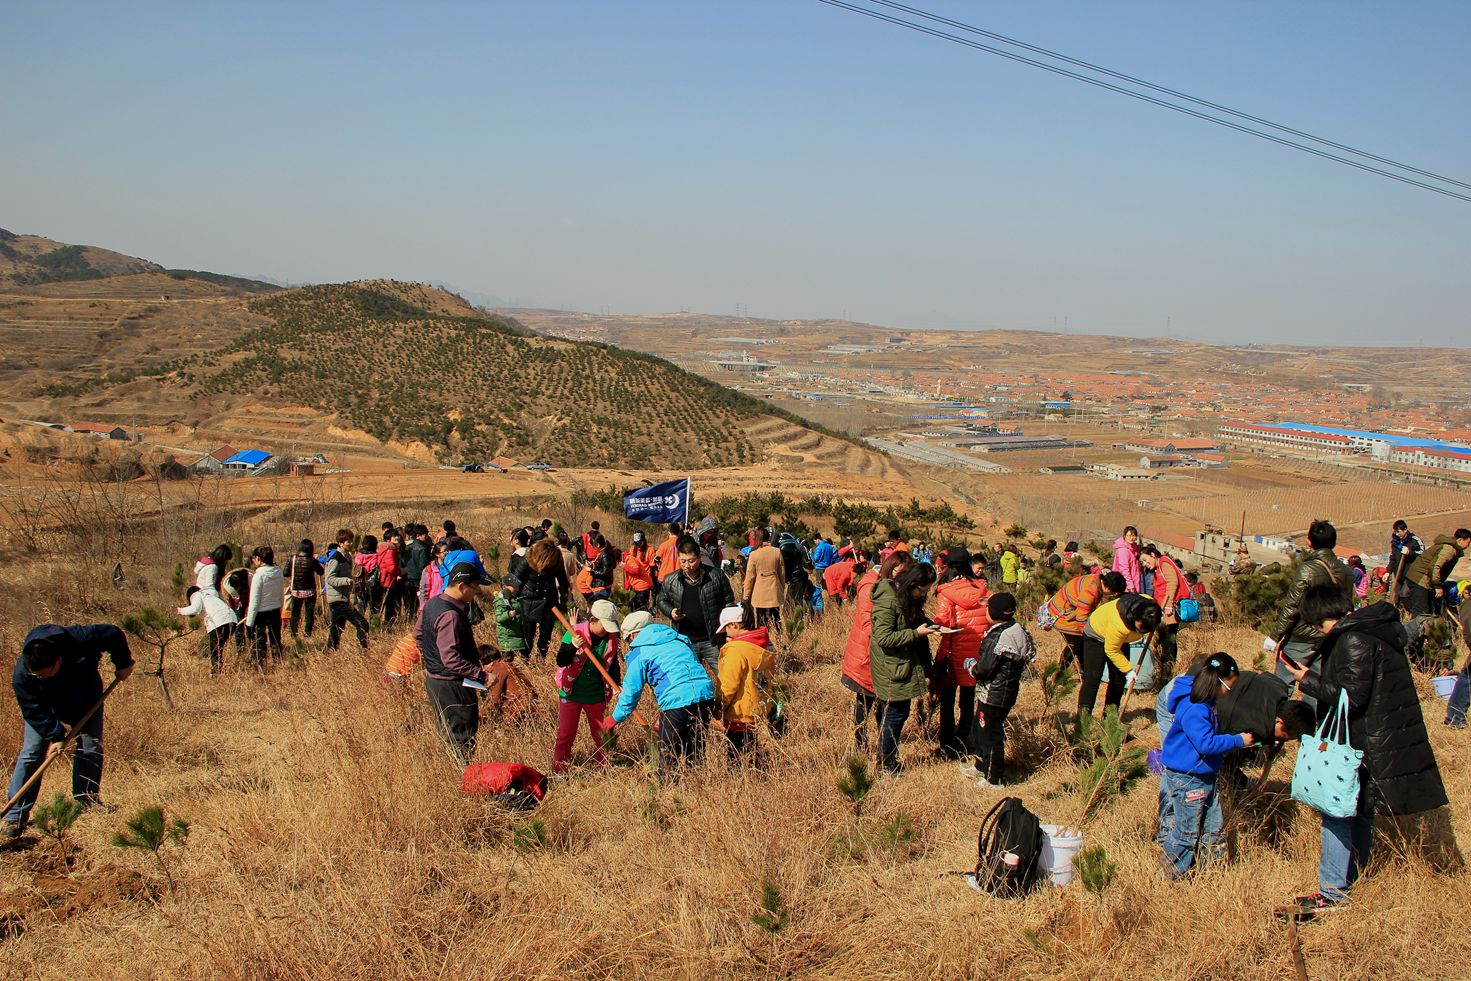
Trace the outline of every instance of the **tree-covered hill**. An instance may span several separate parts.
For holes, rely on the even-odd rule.
[[[204,397],[231,395],[311,406],[381,440],[425,443],[444,461],[484,460],[498,454],[564,466],[685,467],[693,469],[751,462],[757,447],[745,432],[748,423],[773,415],[791,418],[754,399],[682,370],[659,358],[604,345],[560,340],[530,334],[510,319],[482,314],[450,294],[416,284],[375,281],[295,289],[249,300],[249,311],[269,320],[183,368]]]

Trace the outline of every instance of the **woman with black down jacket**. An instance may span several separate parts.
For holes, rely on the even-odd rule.
[[[1375,813],[1391,816],[1417,814],[1449,803],[1429,740],[1406,653],[1407,635],[1393,604],[1381,602],[1354,610],[1354,597],[1334,583],[1308,588],[1300,605],[1302,621],[1322,630],[1325,636],[1317,647],[1321,676],[1282,663],[1298,679],[1304,693],[1316,700],[1319,725],[1337,710],[1341,693],[1347,693],[1350,746],[1363,751],[1357,812],[1349,819],[1321,815],[1322,823],[1318,892],[1298,898],[1299,918],[1310,918],[1320,911],[1347,906],[1347,892],[1367,863],[1372,845]]]

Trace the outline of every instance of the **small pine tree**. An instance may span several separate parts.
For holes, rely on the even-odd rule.
[[[125,614],[120,625],[125,632],[156,650],[158,656],[157,667],[151,673],[159,679],[166,704],[172,711],[173,705],[165,677],[165,655],[169,645],[193,632],[194,628],[174,614],[161,612],[150,606],[135,614]]]
[[[83,806],[70,797],[58,792],[49,803],[36,808],[33,815],[36,826],[44,834],[54,839],[57,844],[58,856],[64,869],[68,868],[66,840],[68,831],[83,811]]]
[[[1100,845],[1083,850],[1074,856],[1073,864],[1080,880],[1087,890],[1100,895],[1111,885],[1118,868],[1117,864],[1108,859],[1105,848]]]
[[[163,856],[164,845],[171,843],[182,850],[190,832],[190,824],[179,818],[168,820],[162,808],[157,806],[150,806],[142,809],[125,821],[125,830],[114,834],[112,844],[116,847],[150,852],[165,875],[170,891],[174,890],[175,880]]]
[[[862,803],[871,790],[874,784],[867,760],[864,756],[853,755],[847,760],[846,771],[837,781],[838,790],[851,802],[855,817],[861,817]]]
[[[171,578],[171,585],[176,592],[182,591],[186,585],[185,570],[182,562],[176,562]]]
[[[537,818],[531,818],[515,825],[512,831],[511,845],[519,851],[527,852],[539,850],[545,847],[547,840],[547,831],[543,822]]]
[[[783,904],[779,888],[769,881],[763,882],[759,911],[751,917],[753,924],[773,934],[783,929],[789,921],[789,915]]]
[[[1082,816],[1085,821],[1092,816],[1105,804],[1123,794],[1136,781],[1148,772],[1146,747],[1123,748],[1130,731],[1120,718],[1116,707],[1109,706],[1100,721],[1085,712],[1078,717],[1077,746],[1084,754],[1091,757],[1077,778],[1066,789],[1088,795]]]

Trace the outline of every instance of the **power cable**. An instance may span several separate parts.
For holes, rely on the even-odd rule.
[[[1007,44],[1177,98],[1358,156],[1471,191],[1471,184],[1321,137],[1164,86],[1013,38],[890,0],[866,0],[873,4],[877,4]]]
[[[824,4],[849,11],[1031,66],[1190,116],[1370,173],[1470,203],[1471,196],[1290,140],[1118,85],[926,26],[838,0],[817,0]]]

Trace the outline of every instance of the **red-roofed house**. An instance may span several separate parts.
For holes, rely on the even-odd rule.
[[[232,446],[224,445],[202,456],[191,464],[190,469],[197,473],[222,473],[224,462],[234,456],[237,451]]]
[[[122,427],[103,424],[80,423],[69,426],[70,430],[74,433],[124,441],[128,439],[128,434]]]

